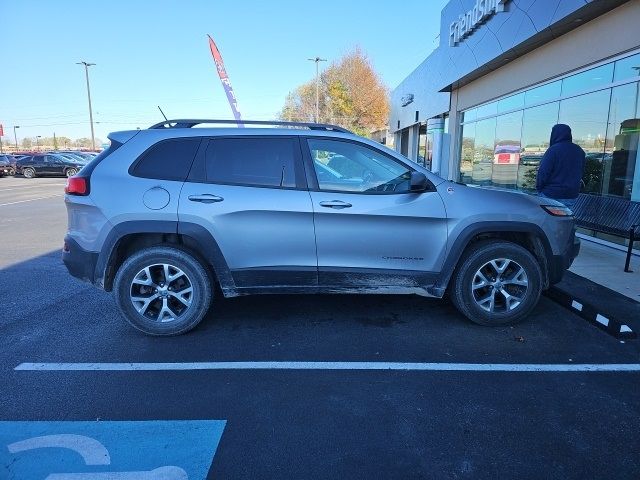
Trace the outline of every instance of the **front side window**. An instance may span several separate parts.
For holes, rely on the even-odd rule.
[[[206,151],[206,177],[208,182],[237,185],[283,188],[293,188],[298,187],[296,179],[300,179],[299,168],[299,145],[296,138],[218,138],[210,141]]]
[[[406,193],[410,191],[410,184],[411,170],[402,164],[371,148],[350,142],[322,139],[308,139],[308,143],[319,186],[321,190],[344,192],[373,193]]]

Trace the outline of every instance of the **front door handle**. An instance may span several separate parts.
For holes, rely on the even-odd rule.
[[[212,203],[221,202],[225,199],[222,197],[211,194],[204,194],[200,195],[192,195],[188,196],[189,201],[204,203]]]
[[[352,204],[343,201],[337,200],[333,200],[331,201],[324,201],[320,202],[320,205],[324,207],[338,209],[348,208],[352,206]]]

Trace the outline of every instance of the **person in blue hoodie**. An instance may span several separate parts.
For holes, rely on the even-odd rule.
[[[574,206],[580,190],[580,184],[584,172],[585,162],[585,153],[583,149],[572,142],[571,128],[564,124],[557,124],[552,127],[550,139],[550,144],[541,161],[537,176],[536,188],[540,196],[551,198],[564,204],[570,208]]]

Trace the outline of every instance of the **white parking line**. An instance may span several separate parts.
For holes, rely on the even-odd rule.
[[[21,363],[14,369],[22,371],[150,371],[193,370],[374,370],[378,371],[387,370],[420,371],[486,371],[509,372],[640,372],[640,364],[634,363],[624,364],[484,364],[462,363],[414,363],[392,362],[270,362],[202,362],[158,363]]]
[[[17,204],[34,201],[38,200],[51,198],[63,196],[65,194],[57,194],[55,195],[54,195],[39,197],[31,199],[24,200],[6,203],[0,204],[0,207],[5,206]]]
[[[11,188],[0,189],[0,192],[19,190],[21,190],[33,188],[39,188],[45,186],[55,186],[64,187],[66,183],[44,183],[42,184],[30,185]]]

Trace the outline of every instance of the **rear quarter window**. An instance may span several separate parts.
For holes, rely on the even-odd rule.
[[[185,181],[200,144],[201,138],[181,138],[162,141],[154,145],[144,152],[132,166],[130,170],[131,174],[138,177],[179,181]]]

